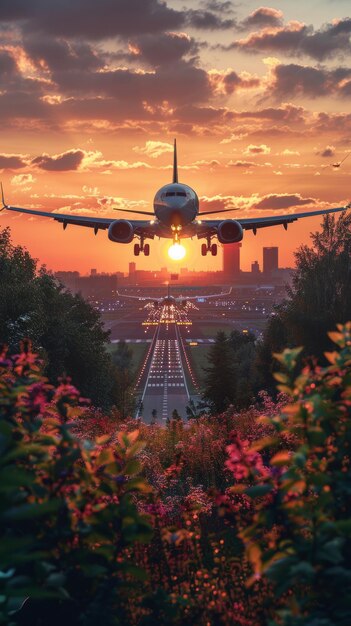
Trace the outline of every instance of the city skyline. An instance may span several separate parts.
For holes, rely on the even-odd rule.
[[[341,0],[332,3],[321,0],[310,6],[285,1],[263,7],[251,0],[243,5],[208,1],[203,8],[193,0],[185,8],[179,0],[125,3],[102,0],[108,19],[94,23],[88,9],[81,11],[82,20],[68,20],[64,5],[57,4],[51,14],[44,6],[37,12],[37,3],[14,10],[7,0],[1,3],[0,22],[2,27],[0,116],[3,131],[0,164],[7,202],[25,207],[90,215],[123,217],[113,207],[150,209],[156,189],[171,179],[171,154],[173,137],[178,138],[180,179],[197,190],[202,210],[233,207],[241,209],[231,216],[266,216],[277,211],[297,212],[347,204],[349,193],[351,116],[346,107],[351,88],[351,70],[345,62],[350,52],[351,21],[347,16],[347,4]],[[118,246],[108,242],[104,232],[95,237],[70,225],[64,233],[57,223],[49,224],[40,219],[1,213],[0,226],[11,226],[14,242],[25,245],[32,254],[54,271],[75,266],[85,273],[92,265],[108,271],[126,271],[133,256],[132,246]],[[282,266],[293,266],[293,252],[298,246],[309,241],[309,232],[319,229],[320,217],[291,225],[286,233],[281,226],[255,235],[246,233],[241,252],[243,269],[249,270],[259,247],[281,245]],[[185,241],[188,268],[220,269],[221,259],[201,259],[199,241]],[[169,242],[152,242],[150,259],[141,260],[145,269],[164,265]],[[135,20],[135,3],[141,19]],[[175,272],[181,265],[173,263]],[[345,159],[340,167],[332,167]]]

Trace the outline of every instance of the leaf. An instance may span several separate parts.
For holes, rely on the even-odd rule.
[[[335,364],[338,357],[338,352],[334,351],[335,352],[324,352],[324,355],[331,364]]]
[[[250,487],[246,489],[245,493],[252,498],[255,498],[263,496],[272,491],[273,487],[269,484],[263,484],[261,485],[257,485]]]
[[[62,505],[62,503],[59,499],[55,499],[47,502],[40,503],[26,504],[19,506],[11,508],[4,512],[2,518],[15,521],[22,520],[31,519],[37,517],[56,512]]]
[[[276,466],[285,465],[291,458],[291,454],[287,451],[281,451],[277,453],[271,458],[270,463],[271,465]]]
[[[289,380],[288,376],[286,374],[279,372],[275,372],[274,374],[273,372],[273,377],[279,382],[283,383],[287,383]]]
[[[132,459],[127,462],[127,463],[124,469],[124,473],[128,475],[132,475],[137,474],[141,471],[141,466],[140,462],[136,459]]]
[[[342,333],[340,333],[333,331],[335,332],[328,332],[328,335],[331,340],[338,345],[341,346],[344,344],[344,337]]]

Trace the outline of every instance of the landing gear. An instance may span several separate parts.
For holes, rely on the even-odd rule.
[[[135,242],[134,247],[134,256],[138,256],[143,252],[145,256],[149,256],[150,254],[150,246],[148,243],[146,244],[143,243],[143,239],[142,241],[141,239],[140,244]]]
[[[201,252],[202,256],[206,256],[208,252],[210,252],[212,256],[217,256],[218,248],[217,244],[215,243],[211,244],[209,239],[209,241],[206,243],[208,244],[204,243],[201,246]]]

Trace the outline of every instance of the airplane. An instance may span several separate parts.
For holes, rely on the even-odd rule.
[[[252,230],[255,236],[259,228],[283,225],[286,231],[289,224],[299,219],[343,211],[351,207],[351,203],[342,207],[307,212],[303,213],[250,218],[203,220],[204,216],[230,212],[240,210],[235,208],[199,212],[199,197],[190,186],[178,182],[177,149],[176,140],[174,140],[173,169],[173,182],[165,185],[156,192],[152,212],[133,209],[113,209],[120,212],[148,216],[148,220],[120,219],[71,215],[61,213],[47,212],[11,206],[5,203],[3,188],[1,184],[2,198],[2,210],[14,211],[26,214],[52,218],[63,225],[64,230],[69,225],[88,227],[94,230],[95,235],[101,230],[108,230],[108,239],[115,243],[130,244],[135,239],[139,239],[134,245],[134,255],[138,257],[141,252],[148,257],[150,253],[150,245],[145,241],[156,237],[173,239],[173,244],[180,244],[182,239],[195,237],[207,240],[201,244],[201,254],[205,257],[210,252],[212,256],[217,256],[217,243],[211,240],[216,239],[222,244],[230,244],[242,241],[245,230]]]
[[[121,293],[117,291],[117,295],[122,298],[137,300],[141,302],[146,302],[152,304],[154,308],[159,308],[163,306],[172,306],[185,307],[189,303],[198,300],[198,299],[205,300],[213,298],[221,298],[225,296],[229,296],[232,292],[232,288],[228,289],[230,291],[207,295],[188,296],[184,296],[175,297],[170,294],[170,285],[168,284],[167,292],[166,296],[160,298],[156,298],[140,296],[135,296]]]

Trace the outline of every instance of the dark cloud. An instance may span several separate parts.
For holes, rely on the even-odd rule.
[[[232,27],[235,22],[230,18],[223,19],[218,12],[218,2],[215,2],[214,10],[207,8],[203,10],[177,10],[170,7],[162,0],[73,0],[30,0],[1,0],[0,7],[0,23],[16,22],[22,26],[25,32],[32,34],[39,33],[67,38],[83,37],[92,40],[101,40],[114,37],[126,37],[143,34],[179,30],[187,24],[199,29],[220,29]],[[228,3],[224,2],[225,11],[228,12]]]
[[[203,10],[188,10],[186,14],[186,18],[187,24],[197,29],[208,30],[223,30],[227,29],[232,28],[236,25],[236,21],[232,18],[222,18],[216,13],[211,11]]]
[[[41,169],[48,171],[60,171],[77,170],[82,162],[85,155],[82,150],[70,150],[66,152],[58,155],[52,156],[45,154],[37,157],[32,160],[32,164]]]
[[[208,0],[205,4],[206,9],[207,9],[214,12],[225,13],[232,13],[233,9],[233,3],[227,0],[222,1],[220,0]]]
[[[278,27],[282,25],[283,19],[283,13],[279,10],[274,8],[268,7],[260,7],[252,12],[246,19],[241,22],[240,27],[246,30],[259,27]]]
[[[305,198],[298,194],[268,194],[261,199],[255,206],[256,209],[268,210],[281,210],[305,205],[316,204],[316,200],[312,198]]]
[[[348,96],[351,85],[351,68],[345,68],[341,67],[330,70],[320,67],[318,68],[293,64],[286,65],[278,65],[273,69],[272,76],[272,82],[267,92],[277,98],[295,96],[307,96],[313,98],[333,95]]]
[[[211,96],[211,89],[207,73],[190,62],[180,61],[172,65],[172,73],[170,78],[169,67],[161,68],[156,72],[134,72],[128,69],[109,70],[102,72],[82,72],[78,71],[60,72],[54,72],[52,77],[59,90],[67,96],[113,98],[117,108],[122,103],[126,103],[132,108],[138,103],[160,104],[166,100],[173,105],[179,105],[191,102],[200,102],[205,101]]]
[[[105,66],[105,59],[97,54],[91,46],[83,42],[72,43],[65,40],[46,36],[26,35],[23,42],[24,49],[33,62],[40,67],[44,66],[51,71],[60,71],[76,69],[91,71],[95,71]]]
[[[250,118],[267,120],[271,120],[275,122],[292,123],[300,123],[305,121],[306,111],[303,107],[289,103],[285,103],[279,107],[268,107],[260,110],[250,111],[243,111],[237,114],[237,117],[242,118]]]
[[[235,92],[239,88],[247,88],[258,87],[260,84],[260,80],[254,77],[248,78],[244,78],[238,75],[234,70],[230,72],[225,74],[223,78],[223,84],[225,89],[225,93],[229,95]]]
[[[248,161],[238,160],[234,162],[232,161],[228,162],[228,166],[242,168],[248,168],[255,167],[258,165],[257,164],[251,161]]]
[[[248,36],[247,38],[235,41],[225,49],[238,49],[250,52],[255,52],[284,53],[291,56],[296,56],[307,55],[317,60],[321,60],[341,54],[345,56],[351,54],[351,45],[350,41],[351,27],[351,18],[345,18],[331,24],[327,24],[318,30],[314,30],[312,26],[308,26],[300,22],[291,22],[279,28],[265,28]]]
[[[19,169],[25,167],[27,164],[23,156],[21,155],[16,155],[0,154],[0,169]]]
[[[16,62],[14,58],[10,53],[5,50],[0,50],[0,79],[1,83],[11,79],[18,74],[18,70]]]
[[[184,33],[178,33],[169,32],[152,35],[146,34],[134,39],[130,40],[130,50],[136,59],[147,62],[154,66],[166,65],[180,60],[186,55],[191,54],[193,55],[198,53],[199,47],[195,40]]]
[[[321,151],[316,153],[320,156],[323,157],[331,157],[335,155],[335,148],[332,146],[327,146]]]

